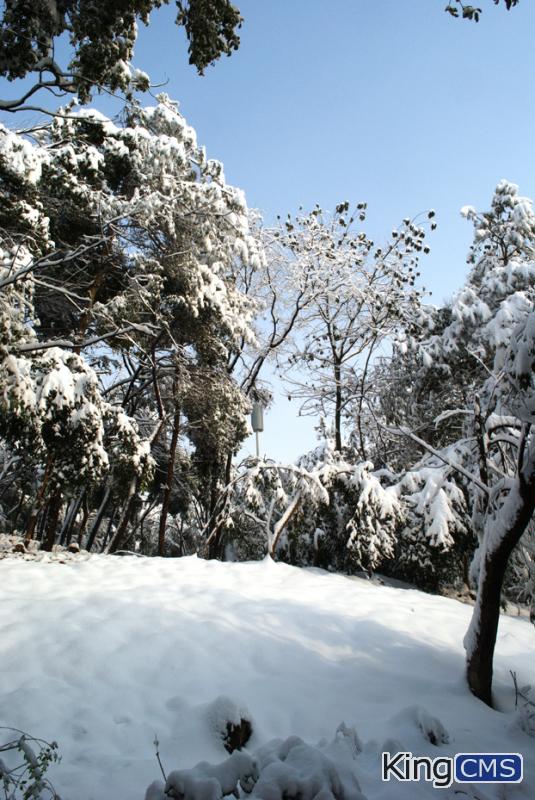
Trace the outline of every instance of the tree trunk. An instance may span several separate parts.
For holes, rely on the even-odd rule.
[[[294,497],[274,527],[272,536],[268,534],[268,554],[273,558],[275,555],[279,540],[283,531],[290,521],[293,516],[300,507],[302,500],[302,496],[301,491],[297,491]]]
[[[220,512],[224,506],[226,495],[225,489],[222,494],[219,490],[219,476],[222,466],[219,455],[215,452],[211,465],[209,507],[208,511],[209,515],[209,524],[206,532],[208,536],[208,559],[222,560],[222,534]]]
[[[492,707],[492,693],[493,659],[499,621],[502,584],[509,557],[525,531],[533,515],[535,508],[535,441],[532,441],[526,470],[520,473],[495,519],[488,517],[482,549],[478,593],[471,623],[465,641],[467,653],[467,677],[469,686],[473,694],[488,705]]]
[[[342,448],[341,423],[342,407],[341,367],[339,363],[335,362],[334,367],[335,389],[335,447],[336,451],[341,452]]]
[[[20,500],[15,511],[15,513],[11,523],[11,533],[12,535],[16,533],[17,523],[24,504],[25,496],[24,489],[21,492]]]
[[[44,539],[45,533],[45,529],[46,521],[47,517],[48,505],[45,505],[43,509],[38,513],[36,525],[36,537],[39,542],[42,543]]]
[[[135,499],[139,492],[140,486],[140,480],[138,475],[132,478],[130,485],[127,498],[124,505],[123,512],[116,531],[109,544],[103,548],[103,552],[111,554],[122,548],[126,538],[126,532],[134,506]],[[157,440],[163,428],[164,422],[164,418],[162,418],[153,432],[149,440],[151,449]],[[110,531],[112,520],[110,520]],[[108,538],[108,533],[106,539]]]
[[[103,519],[111,499],[111,479],[107,487],[96,516],[91,526],[86,547],[87,552],[91,550]]]
[[[369,346],[360,381],[360,391],[356,416],[357,429],[358,433],[360,449],[360,458],[365,461],[368,460],[367,455],[362,421],[364,401],[366,390],[366,385],[369,368],[372,361],[372,357],[379,337],[377,333],[371,342]]]
[[[112,530],[116,515],[116,509],[113,509],[109,517],[108,523],[105,534],[103,540],[100,552],[104,553],[106,552],[107,544],[112,534]]]
[[[173,424],[171,441],[167,465],[166,484],[163,494],[159,525],[158,544],[158,555],[161,557],[165,556],[165,532],[174,475],[175,461],[176,451],[180,426],[180,408],[176,406],[173,418]]]
[[[125,539],[126,532],[130,519],[133,508],[134,502],[138,489],[138,478],[134,477],[131,482],[128,495],[124,507],[123,514],[116,531],[109,545],[106,549],[107,553],[113,554],[122,547]]]
[[[233,452],[228,452],[225,465],[225,487],[218,497],[215,507],[211,513],[212,525],[208,532],[208,559],[215,559],[224,560],[224,530],[222,524],[225,521],[220,517],[227,503],[228,495],[228,487],[231,481],[233,456]]]
[[[42,506],[43,501],[52,470],[54,461],[53,456],[49,454],[42,481],[36,496],[35,500],[27,525],[25,533],[25,539],[30,540],[34,538],[36,524],[38,516]]]
[[[62,526],[60,531],[59,540],[59,545],[64,546],[67,542],[67,538],[75,508],[76,508],[77,504],[77,500],[71,500],[67,507]]]
[[[77,542],[80,548],[82,547],[83,538],[85,534],[86,527],[89,516],[89,509],[87,497],[87,494],[84,494],[83,501],[82,519],[81,522],[77,537]],[[70,542],[70,535],[69,537],[69,544]]]
[[[58,520],[62,502],[62,497],[60,489],[56,489],[49,500],[44,539],[40,549],[51,553],[55,541],[58,524]]]
[[[68,546],[72,538],[72,532],[78,512],[85,496],[85,489],[83,489],[76,499],[71,502],[70,504],[64,520],[60,535],[60,544],[63,545]]]

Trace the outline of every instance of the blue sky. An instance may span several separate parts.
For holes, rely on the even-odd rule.
[[[433,291],[433,301],[440,303],[454,292],[466,275],[466,253],[471,240],[471,228],[458,212],[467,203],[485,210],[495,185],[503,176],[519,184],[523,194],[535,196],[533,87],[535,83],[535,3],[524,0],[511,12],[483,0],[484,12],[478,24],[452,19],[443,12],[444,0],[269,0],[243,0],[239,5],[245,19],[240,50],[198,77],[178,47],[170,8],[154,15],[154,26],[140,36],[136,63],[149,71],[153,80],[170,79],[165,91],[180,100],[182,112],[196,129],[209,154],[223,161],[228,181],[244,188],[250,205],[262,209],[268,218],[317,203],[329,208],[344,199],[369,202],[369,229],[379,240],[404,218],[434,207],[439,227],[430,240],[431,254],[422,264],[423,283]],[[262,447],[271,456],[289,460],[313,445],[312,420],[296,420],[296,406],[282,398],[267,415]]]
[[[535,112],[533,98],[535,79],[535,2],[524,0],[511,13],[487,0],[479,0],[484,12],[478,24],[452,19],[443,11],[446,0],[234,0],[245,18],[240,49],[229,58],[223,58],[201,78],[187,63],[185,35],[174,26],[174,6],[154,12],[149,29],[141,27],[134,64],[148,72],[154,82],[168,80],[164,90],[174,98],[210,155],[223,161],[228,182],[244,188],[250,206],[259,207],[270,221],[278,214],[319,203],[329,209],[341,200],[368,201],[368,230],[378,241],[404,218],[434,207],[439,229],[430,237],[431,254],[422,263],[422,279],[438,304],[455,291],[466,275],[466,252],[471,240],[470,225],[459,216],[459,208],[467,203],[485,210],[497,182],[504,176],[520,185],[522,193],[535,198]],[[267,416],[262,448],[271,456],[288,460],[314,445],[311,420],[295,420],[296,406],[282,400]],[[116,107],[105,103],[107,114]]]
[[[212,156],[223,160],[228,181],[244,188],[250,205],[262,209],[268,217],[318,202],[328,208],[343,199],[368,201],[370,229],[379,239],[404,217],[435,207],[439,226],[430,243],[433,251],[422,271],[437,303],[452,293],[464,277],[466,252],[471,238],[470,226],[457,214],[463,204],[487,207],[495,183],[504,176],[520,184],[523,194],[535,195],[533,151],[535,120],[532,95],[535,78],[535,3],[524,0],[511,12],[483,0],[484,14],[478,24],[452,19],[443,12],[443,0],[269,0],[236,0],[245,19],[240,50],[230,58],[223,58],[201,78],[186,62],[183,34],[172,25],[173,8],[154,13],[151,28],[141,31],[136,60],[156,80],[170,80],[165,90],[180,101],[181,109]]]

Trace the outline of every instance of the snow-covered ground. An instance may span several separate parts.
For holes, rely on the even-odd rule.
[[[194,766],[199,761],[222,762],[227,756],[213,721],[224,705],[220,695],[249,710],[254,733],[247,747],[252,753],[273,739],[296,735],[314,746],[322,739],[332,740],[340,721],[355,727],[364,748],[350,764],[368,800],[417,800],[430,797],[526,800],[535,797],[535,741],[515,724],[515,694],[509,670],[516,671],[519,685],[535,682],[535,629],[527,620],[501,617],[494,682],[503,713],[491,710],[472,697],[465,685],[462,640],[473,609],[454,600],[271,562],[232,564],[188,558],[174,560],[97,556],[65,561],[0,560],[0,725],[16,727],[57,743],[64,759],[48,773],[63,800],[143,800],[148,784],[161,777],[153,746],[156,733],[165,771]],[[394,739],[414,755],[449,755],[459,752],[521,752],[524,756],[525,779],[521,785],[434,789],[427,783],[381,782],[380,753],[386,739]],[[440,720],[449,735],[449,742],[435,746],[423,736],[427,714]]]

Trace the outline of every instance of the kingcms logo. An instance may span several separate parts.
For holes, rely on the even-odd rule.
[[[518,753],[460,753],[455,755],[431,758],[427,756],[415,756],[410,752],[403,751],[392,755],[388,752],[382,752],[382,781],[394,779],[401,781],[431,781],[434,788],[448,788],[453,782],[460,783],[521,783],[523,776],[523,755]]]

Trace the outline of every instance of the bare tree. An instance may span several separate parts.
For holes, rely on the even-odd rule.
[[[361,202],[351,214],[348,202],[338,205],[333,215],[326,214],[317,206],[311,213],[288,218],[273,234],[279,243],[280,257],[285,259],[287,272],[296,289],[303,294],[301,312],[294,336],[286,342],[285,359],[280,359],[282,376],[289,388],[289,396],[301,401],[300,414],[324,415],[333,423],[335,443],[339,452],[343,447],[343,417],[351,412],[356,417],[359,428],[359,456],[366,458],[365,434],[361,423],[368,385],[369,371],[375,357],[401,326],[409,327],[416,323],[423,290],[416,287],[419,252],[430,252],[424,242],[424,228],[406,218],[384,247],[377,246],[365,233],[353,230],[356,221],[365,221],[366,204]]]

